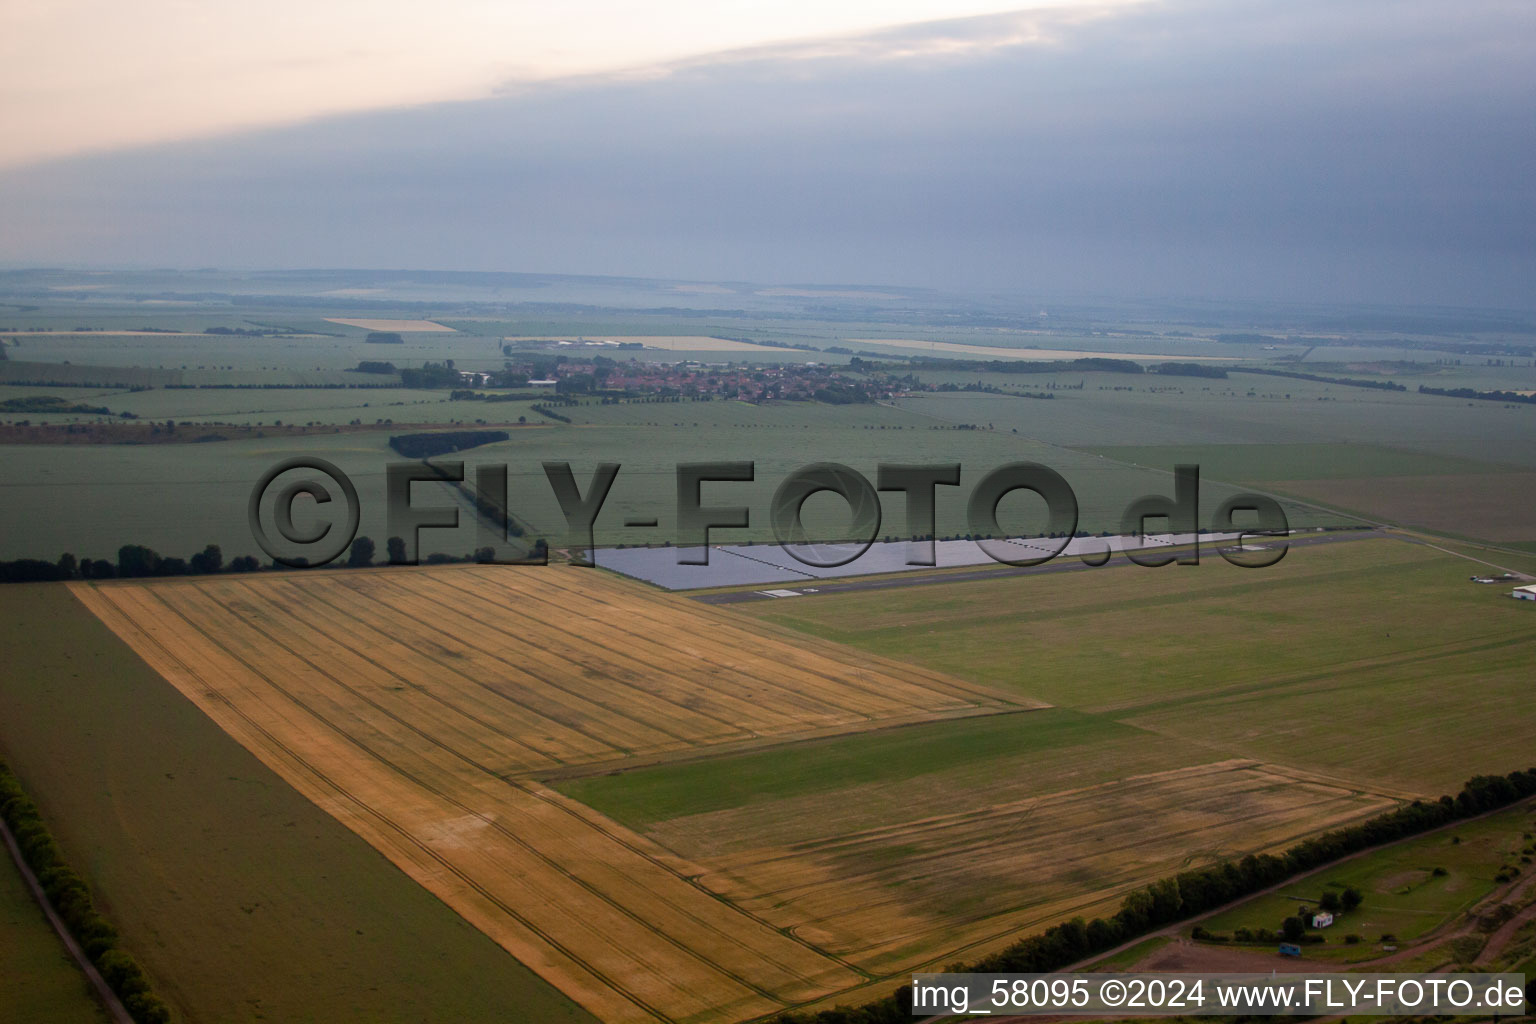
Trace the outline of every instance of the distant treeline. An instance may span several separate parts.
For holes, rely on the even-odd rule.
[[[1258,368],[1234,367],[1232,372],[1256,374],[1371,389],[1405,392],[1407,387],[1391,381],[1327,376],[1298,372]]]
[[[514,402],[531,402],[549,398],[547,393],[541,392],[517,393],[490,393],[482,392],[471,389],[455,389],[449,394],[450,399],[456,401],[479,401],[491,403]]]
[[[760,339],[755,339],[747,337],[730,337],[723,335],[711,335],[719,339],[753,345],[776,348],[806,351],[818,351],[813,345],[799,343],[788,343],[774,340]]]
[[[217,545],[209,545],[188,559],[165,557],[143,545],[123,545],[119,550],[117,563],[101,559],[78,559],[73,554],[65,553],[55,562],[36,559],[21,559],[0,563],[0,582],[11,583],[59,581],[78,579],[103,579],[212,574],[222,572],[254,572],[262,567],[252,555],[234,558],[226,568],[221,550]]]
[[[1216,341],[1224,343],[1239,344],[1270,344],[1286,342],[1285,338],[1256,333],[1220,333],[1213,336]]]
[[[36,395],[24,397],[8,399],[0,403],[0,412],[11,413],[34,413],[114,415],[109,408],[102,406],[90,406],[83,403],[68,404],[67,400],[57,396]],[[128,412],[122,412],[119,418],[130,419],[137,418],[135,414]]]
[[[414,459],[424,459],[510,439],[508,432],[499,430],[466,430],[460,431],[407,434],[391,436],[389,446],[403,457]]]
[[[570,417],[554,411],[546,405],[540,404],[529,406],[534,411],[550,419],[565,423],[572,423]]]
[[[406,387],[426,389],[451,387],[461,382],[461,378],[450,359],[444,363],[426,362],[421,368],[404,368],[400,370],[401,380]]]
[[[944,370],[1014,374],[1037,374],[1079,372],[1102,372],[1132,374],[1154,373],[1168,375],[1221,379],[1228,376],[1227,369],[1193,362],[1164,362],[1145,367],[1134,360],[1099,357],[1086,357],[1068,360],[1033,361],[1023,360],[993,360],[987,361],[933,358],[915,355],[908,365],[925,370]],[[850,369],[861,371],[890,368],[893,364],[874,363],[856,355],[850,362]]]
[[[258,328],[253,329],[245,328],[234,328],[218,326],[204,329],[204,335],[247,337],[258,338],[275,337],[304,332]]]
[[[167,390],[219,389],[256,390],[284,390],[301,389],[335,390],[388,388],[394,386],[393,382],[373,383],[358,383],[345,382],[339,383],[284,384],[276,383],[249,383],[227,384],[210,383],[194,384],[179,383],[161,385]]]
[[[166,370],[105,366],[93,366],[0,359],[8,363],[0,380],[2,384],[38,387],[112,389],[123,388],[142,390],[155,388],[176,389],[335,389],[392,387],[397,386],[394,381],[315,383],[305,384],[283,383],[185,383],[186,374],[199,371]],[[0,343],[0,353],[4,353],[6,346]]]
[[[1218,379],[1225,379],[1229,376],[1226,368],[1191,362],[1165,362],[1148,367],[1149,372],[1165,375],[1182,376]]]
[[[380,344],[403,344],[404,340],[400,333],[392,332],[369,332],[365,338],[365,343]]]
[[[38,809],[4,761],[0,759],[0,813],[53,909],[137,1024],[166,1024],[172,1019],[168,1006],[154,993],[146,975],[133,956],[119,946],[119,932],[95,909],[87,883],[66,863],[62,849],[47,828]]]
[[[915,356],[910,361],[911,366],[925,370],[952,370],[964,372],[986,372],[1010,374],[1037,374],[1071,372],[1103,372],[1141,374],[1145,372],[1141,364],[1130,360],[1096,357],[1087,357],[1069,360],[1032,361],[1026,360],[973,360],[945,359]],[[857,360],[865,368],[886,368],[869,366],[865,360]],[[850,368],[859,369],[854,360],[850,360]]]
[[[1517,403],[1536,404],[1536,395],[1516,392],[1495,390],[1481,391],[1470,388],[1438,388],[1420,385],[1417,391],[1422,394],[1456,398],[1486,400]]]
[[[122,545],[116,563],[103,559],[79,559],[67,552],[54,562],[38,559],[21,559],[0,563],[0,584],[129,578],[149,578],[255,572],[290,568],[278,562],[266,567],[251,555],[236,557],[226,565],[219,546],[211,545],[187,559],[163,556],[143,545]],[[525,527],[497,503],[484,499],[455,482],[446,481],[455,484],[476,507],[476,513],[495,523],[504,523],[507,534],[514,537],[525,536]],[[346,553],[326,566],[330,568],[367,568],[375,566],[376,544],[369,536],[357,536]],[[471,553],[452,555],[436,552],[419,559],[429,565],[496,561],[496,552],[490,548],[480,548]],[[406,548],[402,537],[389,537],[386,543],[388,565],[406,564]],[[533,557],[541,557],[547,549],[546,541],[539,537],[532,544]]]
[[[945,968],[956,973],[1048,973],[1105,952],[1148,933],[1214,909],[1361,850],[1408,837],[1515,803],[1536,793],[1536,767],[1504,776],[1474,776],[1456,797],[1443,796],[1436,802],[1417,801],[1363,822],[1302,841],[1279,855],[1257,854],[1168,877],[1127,895],[1114,916],[1087,921],[1077,918],[1021,940],[970,965]],[[903,986],[893,996],[855,1007],[839,1007],[814,1013],[788,1012],[775,1018],[776,1024],[908,1024],[912,1019],[910,986]]]

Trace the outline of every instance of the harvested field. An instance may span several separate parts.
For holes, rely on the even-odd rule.
[[[350,326],[371,331],[427,333],[453,333],[454,329],[433,321],[426,320],[376,318],[334,318],[326,317],[327,322]]]
[[[1377,813],[1394,802],[1296,772],[1241,759],[1130,777],[1105,784],[999,803],[956,801],[948,813],[909,820],[897,813],[888,824],[786,844],[773,816],[751,807],[682,818],[655,826],[648,836],[686,857],[719,847],[725,834],[736,847],[755,840],[754,846],[708,858],[703,883],[765,920],[873,973],[895,972],[917,961],[952,961],[982,947],[1116,899],[1127,890],[1192,865],[1284,846],[1308,834]]]
[[[1033,706],[937,673],[742,628],[725,615],[587,570],[485,568],[438,571],[408,570],[76,587],[82,601],[204,712],[283,777],[550,982],[605,1021],[720,1020],[758,1015],[857,984],[861,976],[834,956],[713,894],[696,879],[707,872],[536,782],[532,775],[579,764],[686,755],[691,751]]]

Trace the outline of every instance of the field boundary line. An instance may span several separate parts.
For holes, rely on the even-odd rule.
[[[677,878],[681,881],[769,930],[780,933],[813,953],[832,961],[867,979],[872,977],[867,971],[835,953],[807,941],[796,934],[793,928],[785,929],[764,920],[727,897],[703,885],[697,878],[683,875],[655,855],[614,831],[614,825],[644,842],[644,837],[633,833],[621,824],[580,803],[544,786],[533,788],[525,785],[520,787],[531,795],[570,816]],[[674,856],[681,860],[688,859],[668,850]],[[695,865],[707,871],[712,870],[703,865]]]
[[[681,953],[685,957],[692,957],[771,1002],[784,1002],[770,992],[741,977],[703,951],[691,948],[676,937],[651,926],[643,915],[571,870],[490,815],[437,786],[422,779],[318,711],[277,682],[269,673],[244,661],[190,619],[181,609],[161,601],[162,605],[183,619],[229,656],[266,681],[268,685],[336,735],[411,784],[435,795],[438,799],[482,821],[528,855]],[[421,729],[361,693],[333,673],[317,665],[238,612],[226,607],[225,611],[246,622],[247,626],[330,682],[453,759],[457,759],[490,778],[526,792],[525,788],[502,778],[500,774]],[[675,911],[708,928],[685,908],[674,906]]]
[[[675,950],[684,960],[692,960],[772,1004],[786,1005],[786,1000],[718,961],[707,949],[691,947],[676,935],[652,925],[642,913],[623,900],[573,871],[492,816],[447,791],[419,777],[344,728],[277,681],[271,673],[239,656],[201,625],[192,621],[182,609],[161,599],[154,587],[141,587],[138,594],[175,615],[227,657],[267,683],[268,688],[369,760],[388,770],[404,782],[434,796],[444,804],[476,818],[530,858],[530,862],[541,864],[621,917],[629,920],[640,930]],[[673,1019],[584,958],[575,954],[459,869],[427,849],[428,854],[530,932],[584,968],[622,996],[662,1020]],[[483,776],[529,796],[527,788],[507,780],[466,755],[454,750],[361,694],[327,670],[314,664],[256,624],[249,624],[255,632],[363,703],[443,752],[450,759],[456,759],[478,770]],[[694,914],[691,908],[668,900],[666,905],[675,913],[751,955],[767,957],[766,951],[753,951],[751,947]],[[348,791],[342,790],[350,800],[364,806],[421,849],[412,831],[360,801]],[[788,964],[778,965],[806,983],[813,980]],[[836,963],[823,951],[797,943],[828,963]],[[733,904],[726,904],[733,915],[759,923]],[[678,874],[663,868],[669,877],[686,883]],[[763,925],[772,935],[784,937],[778,929]],[[240,613],[226,608],[227,613],[243,619]],[[278,741],[292,756],[292,748]],[[308,760],[298,759],[308,767]]]
[[[129,1013],[86,954],[48,899],[35,874],[25,860],[16,839],[4,820],[0,818],[0,834],[32,897],[42,909],[50,924],[96,993],[115,1024],[135,1024]]]
[[[600,981],[618,996],[660,1021],[672,1021],[670,1017],[631,992],[621,983],[611,980],[605,972],[569,949],[562,943],[525,918],[499,897],[419,840],[411,831],[340,784],[264,726],[255,720],[224,693],[210,686],[204,686],[202,698],[216,700],[245,723],[246,727],[265,738],[271,749],[264,750],[248,749],[312,802],[316,802],[309,792],[297,785],[286,770],[267,756],[274,750],[280,751],[307,772],[315,780],[334,791],[338,797],[359,809],[354,819],[374,818],[447,872],[457,878],[539,940]],[[445,897],[426,885],[386,851],[375,845],[369,837],[322,805],[316,803],[322,811],[339,820],[415,882],[422,885],[462,916],[457,907]],[[131,615],[113,606],[112,612],[125,618],[147,643],[159,649],[170,660],[181,664],[188,677],[201,679],[200,674],[188,667],[185,661],[158,640],[141,629]],[[356,740],[294,698],[268,679],[268,685],[299,708],[319,725],[336,733],[343,742],[360,746]],[[224,650],[223,646],[198,625],[189,621],[178,610],[160,602],[165,609],[185,622],[192,630],[201,634],[217,649]],[[167,680],[170,685],[202,710],[201,704],[174,682]],[[408,774],[396,771],[409,784],[421,785]],[[585,1006],[578,994],[562,988],[575,1001]],[[365,755],[387,764],[365,748],[361,748]],[[92,603],[84,602],[90,608],[95,611]],[[508,955],[517,956],[508,948]]]

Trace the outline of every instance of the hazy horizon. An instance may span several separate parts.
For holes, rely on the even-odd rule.
[[[631,50],[615,49],[612,25],[583,37],[570,18],[525,45],[546,73],[504,77],[474,98],[434,100],[430,75],[411,103],[386,90],[362,91],[363,108],[332,112],[320,95],[301,113],[250,128],[231,107],[227,126],[0,169],[0,228],[5,266],[439,269],[791,284],[926,287],[950,292],[1529,308],[1536,271],[1532,112],[1536,107],[1536,10],[1505,0],[1478,0],[1451,8],[1428,2],[1172,3],[1086,4],[892,24],[934,8],[915,1],[889,13],[848,9],[817,19],[798,9],[779,31],[759,13],[662,46],[640,32]],[[564,39],[566,65],[544,52]],[[156,122],[154,105],[125,118]],[[19,93],[11,116],[33,109]]]

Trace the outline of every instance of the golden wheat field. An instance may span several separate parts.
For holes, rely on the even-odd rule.
[[[1064,791],[935,793],[890,816],[838,817],[836,796],[758,803],[656,823],[642,834],[546,786],[545,781],[941,719],[1036,710],[1043,704],[774,628],[592,569],[481,566],[201,578],[72,585],[82,601],[168,681],[280,775],[532,969],[604,1021],[721,1022],[763,1016],[1002,943],[1035,925],[1106,906],[1124,891],[1198,861],[1283,845],[1304,834],[1375,812],[1391,801],[1332,781],[1245,760],[1150,770]]]
[[[939,674],[743,629],[715,611],[586,570],[485,568],[433,572],[406,570],[77,587],[80,598],[157,670],[244,745],[508,950],[605,1021],[720,1020],[759,1015],[858,983],[859,975],[832,955],[717,897],[697,880],[707,872],[536,782],[539,770],[865,728],[899,722],[1028,706]]]

